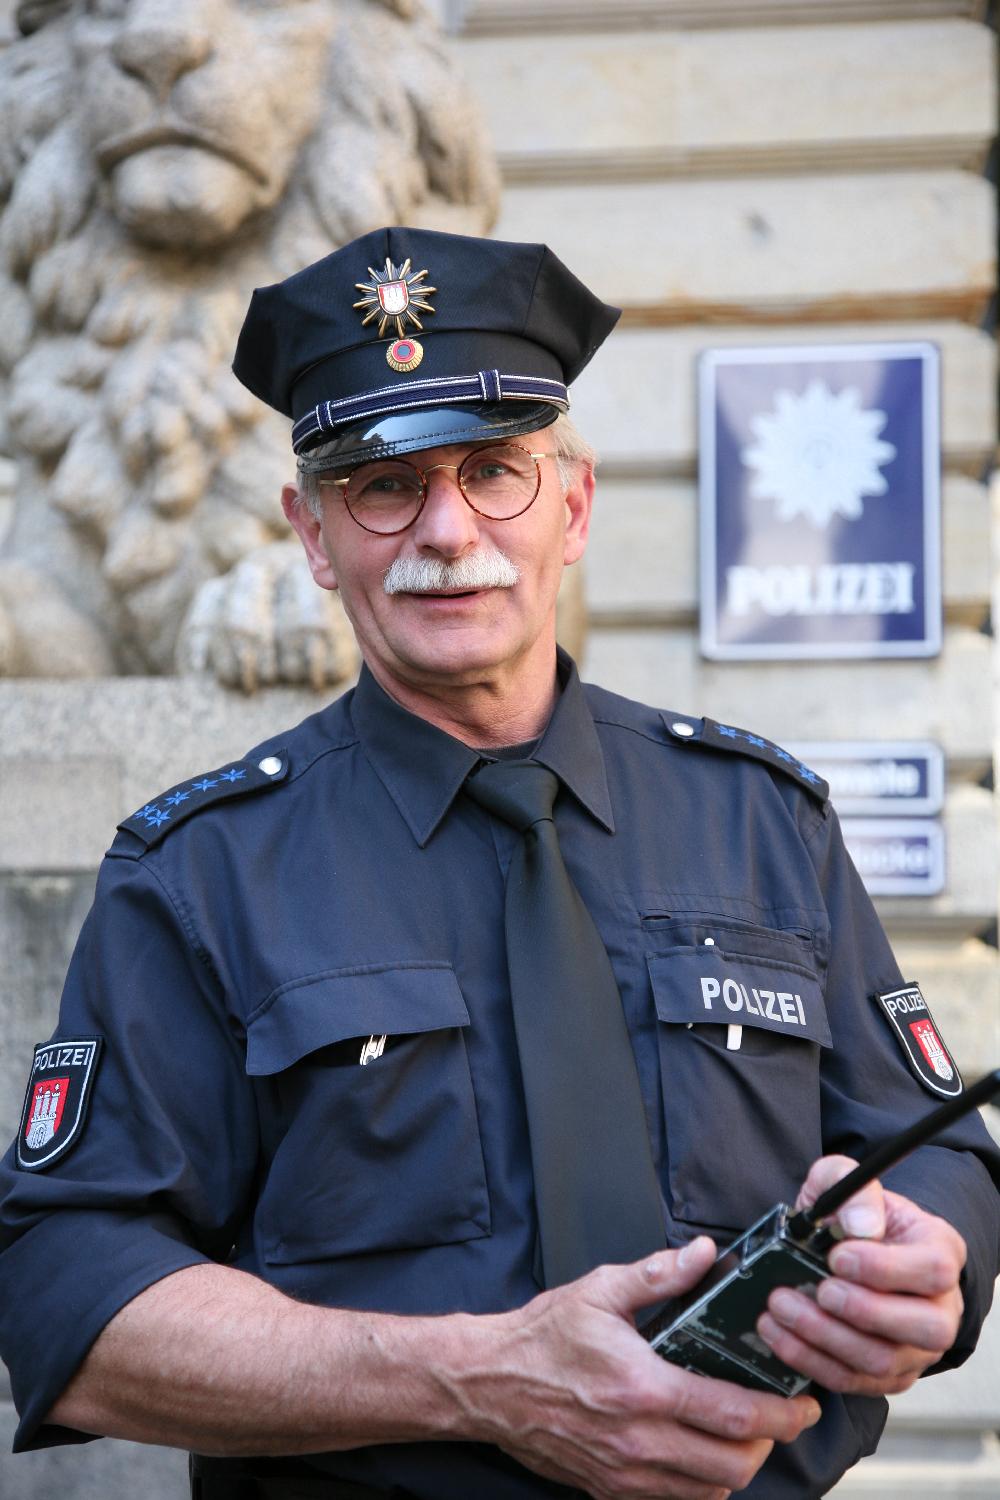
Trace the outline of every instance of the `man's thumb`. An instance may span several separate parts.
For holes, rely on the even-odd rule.
[[[715,1257],[715,1245],[708,1236],[700,1236],[679,1251],[664,1250],[642,1260],[620,1266],[606,1266],[599,1268],[600,1301],[610,1310],[626,1315],[688,1291],[698,1283],[711,1266]]]

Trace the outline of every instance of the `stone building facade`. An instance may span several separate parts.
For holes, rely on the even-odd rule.
[[[1000,1060],[1000,965],[997,948],[997,829],[994,790],[996,652],[990,628],[998,516],[988,480],[996,449],[995,185],[988,171],[996,129],[996,37],[976,0],[438,0],[436,7],[489,126],[504,177],[497,235],[546,241],[603,296],[626,310],[620,327],[578,385],[574,416],[601,453],[599,496],[586,574],[589,631],[583,671],[594,680],[649,701],[748,725],[775,741],[932,739],[945,749],[948,878],[940,896],[878,903],[907,975],[919,979],[967,1077]],[[921,662],[707,663],[698,652],[695,368],[700,350],[744,344],[914,340],[934,342],[942,355],[944,643],[940,656]],[[117,820],[163,787],[224,759],[316,706],[310,691],[285,686],[247,699],[207,679],[132,677],[84,681],[0,680],[0,945],[8,956],[0,982],[0,1127],[13,1131],[29,1047],[50,1030],[67,955],[88,903],[97,863]],[[880,1454],[847,1477],[837,1494],[923,1500],[1000,1494],[1000,1327],[996,1318],[971,1365],[899,1398]],[[185,1494],[183,1462],[177,1455],[106,1442],[14,1460],[0,1456],[0,1491],[16,1500],[43,1494],[125,1496],[140,1482],[152,1500]],[[0,1387],[0,1444],[13,1423]]]

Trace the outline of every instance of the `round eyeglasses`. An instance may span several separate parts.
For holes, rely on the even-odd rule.
[[[478,514],[493,520],[512,519],[526,511],[537,497],[541,482],[539,459],[557,457],[549,453],[533,453],[511,442],[492,444],[474,449],[458,465],[436,464],[422,470],[404,459],[389,458],[363,464],[345,478],[318,480],[320,485],[334,485],[342,490],[348,511],[356,523],[369,532],[387,536],[405,530],[415,522],[427,499],[427,476],[439,469],[453,470],[465,501]]]

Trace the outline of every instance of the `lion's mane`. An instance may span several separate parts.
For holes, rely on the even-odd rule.
[[[246,223],[224,244],[202,252],[144,245],[119,221],[89,147],[79,110],[80,77],[71,37],[76,7],[65,0],[34,0],[19,10],[24,37],[0,54],[0,95],[7,101],[0,131],[0,362],[6,380],[7,451],[14,462],[16,493],[0,578],[0,669],[49,673],[174,670],[178,631],[199,590],[286,533],[275,499],[288,469],[288,423],[263,410],[236,382],[228,365],[252,287],[276,280],[380,223],[409,222],[473,233],[488,229],[496,204],[498,175],[481,127],[433,25],[406,0],[336,0],[338,21],[329,50],[322,108],[275,208]],[[46,590],[55,580],[76,630],[71,641]],[[38,642],[51,624],[54,608],[60,641]]]

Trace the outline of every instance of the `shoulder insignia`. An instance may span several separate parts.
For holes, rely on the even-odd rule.
[[[118,824],[118,828],[136,834],[148,849],[161,841],[167,834],[193,814],[211,806],[278,784],[284,780],[288,771],[288,758],[284,752],[278,751],[257,761],[247,760],[231,762],[216,770],[179,784],[161,795]]]
[[[701,719],[674,715],[665,712],[660,715],[672,739],[687,743],[698,743],[716,749],[739,753],[759,760],[791,777],[820,802],[826,802],[829,796],[829,787],[825,780],[789,752],[761,736],[746,730],[719,723],[707,717]]]

